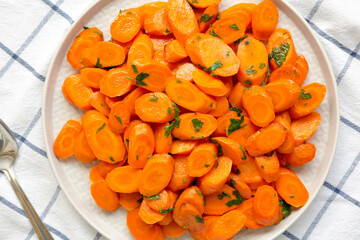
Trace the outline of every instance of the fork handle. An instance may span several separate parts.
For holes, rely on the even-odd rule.
[[[34,209],[32,205],[26,196],[16,179],[15,174],[12,167],[11,167],[3,171],[9,180],[22,206],[32,225],[39,239],[40,240],[53,240],[53,238],[49,232],[44,225],[42,221]]]

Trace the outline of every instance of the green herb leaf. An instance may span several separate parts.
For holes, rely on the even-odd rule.
[[[140,204],[143,200],[143,198],[141,198],[137,200],[137,203]]]
[[[192,3],[199,3],[198,0],[192,0]]]
[[[248,79],[243,82],[246,84],[251,85],[252,84],[250,80]]]
[[[168,106],[167,114],[170,115],[171,115],[172,111],[173,110],[169,107]]]
[[[155,102],[157,102],[158,98],[159,97],[155,94],[154,94],[150,97],[150,101]]]
[[[84,31],[85,30],[90,28],[86,26],[83,26]]]
[[[122,125],[123,125],[122,121],[120,117],[116,115],[114,115],[114,116],[118,122]]]
[[[264,169],[264,167],[265,166],[261,165],[261,169]]]
[[[240,38],[233,43],[238,44],[248,37],[248,35],[243,36],[245,37]]]
[[[215,168],[218,168],[219,164],[219,161],[217,161]]]
[[[230,51],[227,51],[226,54],[226,56],[230,56]]]
[[[206,23],[207,22],[208,22],[213,18],[214,14],[210,16],[209,14],[202,14],[199,22],[201,23],[202,22]]]
[[[274,151],[269,152],[271,153],[269,153],[263,155],[269,157],[273,156],[274,152]]]
[[[110,160],[114,162],[115,161],[113,157],[110,157]]]
[[[186,183],[186,180],[184,176],[183,179],[183,183]]]
[[[216,33],[214,29],[213,29],[209,31],[209,34],[215,37],[221,38],[222,40],[222,37]]]
[[[210,167],[210,164],[206,164],[204,165],[206,168]]]
[[[229,135],[233,132],[239,129],[243,128],[248,124],[241,125],[244,120],[244,116],[242,114],[241,119],[236,119],[230,118],[230,125],[228,129],[228,135]]]
[[[137,67],[133,64],[131,64],[131,65],[133,69],[133,71],[134,73],[138,73],[138,71]]]
[[[236,182],[232,179],[230,179],[230,186],[235,187],[236,186]]]
[[[98,68],[102,68],[102,64],[100,62],[100,58],[97,58],[97,62],[95,66],[93,67]]]
[[[246,160],[247,159],[247,155],[243,147],[240,145],[240,148],[243,153],[243,157],[241,157],[242,160]]]
[[[226,203],[227,206],[230,207],[234,205],[240,205],[241,202],[243,202],[243,198],[241,196],[238,191],[233,191],[233,195],[237,198],[232,200],[231,200]]]
[[[177,78],[177,83],[182,83],[182,81],[178,79]]]
[[[274,59],[274,60],[278,67],[282,66],[283,63],[286,59],[286,57],[288,53],[290,46],[290,44],[288,43],[281,43],[279,48],[277,47],[273,48],[271,53],[269,55],[269,59]]]
[[[80,37],[80,35],[78,35],[74,38],[76,38]]]
[[[221,200],[226,196],[230,198],[231,200],[231,196],[225,192],[221,192],[223,193],[217,195],[218,199]]]
[[[153,195],[149,197],[144,197],[149,200],[156,201],[156,199],[161,199],[161,197],[158,193],[157,195]]]
[[[291,206],[283,200],[279,200],[279,206],[283,207],[282,208],[282,213],[286,216],[291,214]]]
[[[249,75],[253,74],[255,77],[255,73],[256,75],[257,71],[253,69],[254,67],[252,64],[249,69],[246,69],[246,74]]]
[[[132,80],[134,79],[132,77],[126,76],[127,79]]]
[[[127,147],[129,147],[129,139],[125,139],[126,143],[127,143]]]
[[[214,152],[214,156],[215,160],[218,160],[218,158],[216,154]]]
[[[185,223],[183,226],[184,229],[187,229],[188,227]]]
[[[300,93],[299,100],[300,98],[305,99],[311,99],[312,97],[310,93],[308,91],[306,94],[302,88]]]
[[[160,213],[162,214],[166,214],[171,212],[175,209],[174,208],[162,209],[161,210],[161,206],[160,208]]]
[[[262,69],[266,67],[265,63],[260,63],[259,68],[260,69]]]
[[[220,13],[218,13],[216,19],[217,20],[221,19],[220,18]]]
[[[292,198],[296,197],[293,195],[288,196],[291,198]]]
[[[250,42],[250,40],[246,40],[248,41],[245,41],[245,45],[248,46]]]
[[[136,84],[138,84],[140,86],[146,86],[148,85],[144,82],[142,81],[146,78],[150,76],[148,75],[150,74],[142,72],[136,76]]]
[[[92,31],[97,34],[101,37],[103,36],[101,33],[96,30]]]
[[[139,158],[138,155],[136,155],[136,159],[138,162]]]
[[[105,122],[102,126],[97,129],[96,133],[97,133],[103,129],[106,125],[106,124]]]
[[[216,61],[215,63],[211,65],[208,69],[208,72],[214,71],[219,68],[223,66],[223,65],[220,61]]]
[[[203,125],[203,122],[200,120],[196,118],[194,118],[193,120],[192,118],[192,123],[194,127],[195,131],[195,132],[199,132]]]
[[[231,28],[235,30],[235,31],[239,31],[239,26],[238,28],[237,24],[233,24],[229,26]]]
[[[222,147],[221,146],[215,139],[209,138],[210,142],[211,142],[218,145],[218,156],[222,156]]]
[[[239,175],[241,174],[240,170],[238,169],[237,168],[236,174]]]
[[[176,127],[179,128],[179,126],[181,119],[179,119],[179,115],[180,111],[177,105],[174,102],[172,103],[174,107],[174,118],[175,118],[174,122],[169,125],[168,125],[164,127],[165,133],[165,137],[168,137],[173,129]]]
[[[290,167],[291,164],[287,163],[285,165],[286,167]]]
[[[170,33],[170,32],[167,28],[165,32],[166,34]]]
[[[148,158],[146,159],[150,159],[152,156],[152,155],[150,155],[146,157]]]
[[[236,112],[238,117],[240,117],[244,114],[242,114],[242,110],[238,108],[234,107],[229,108],[230,111],[235,111]]]
[[[202,223],[204,223],[204,219],[202,218],[198,215],[195,216],[197,217],[195,217],[197,222]]]
[[[294,69],[295,74],[298,75],[298,73],[296,69]]]

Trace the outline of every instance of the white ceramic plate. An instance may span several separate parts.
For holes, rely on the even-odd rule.
[[[56,54],[50,66],[45,85],[43,104],[43,124],[47,153],[54,172],[62,189],[76,210],[82,215],[85,220],[106,237],[112,239],[133,239],[126,225],[126,212],[123,208],[113,213],[101,210],[94,202],[90,194],[90,183],[88,179],[89,171],[94,164],[84,164],[72,159],[64,161],[57,159],[52,150],[53,142],[64,123],[69,119],[80,119],[83,113],[67,102],[63,96],[61,90],[62,83],[67,76],[77,72],[66,62],[66,54],[76,35],[82,30],[82,26],[96,26],[103,31],[105,40],[110,39],[109,26],[120,10],[139,6],[152,0],[121,0],[117,1],[107,0],[101,0],[92,5],[79,20],[75,22],[65,37]],[[316,111],[322,114],[322,122],[316,133],[310,141],[316,145],[317,149],[316,158],[310,163],[294,169],[306,186],[310,195],[308,203],[303,207],[295,211],[285,220],[278,225],[256,230],[241,231],[234,239],[262,239],[267,240],[272,239],[279,235],[295,222],[311,203],[318,192],[324,181],[332,162],[338,136],[339,114],[338,95],[335,81],[329,61],[319,41],[302,17],[297,14],[288,4],[280,0],[274,0],[279,10],[279,27],[287,28],[292,34],[297,51],[305,56],[309,64],[309,73],[305,85],[311,82],[319,82],[326,85],[327,91],[326,97],[321,105]],[[226,9],[242,0],[223,0],[221,4],[221,10]],[[179,239],[191,239],[190,235],[186,234]],[[247,1],[258,3],[258,0]]]

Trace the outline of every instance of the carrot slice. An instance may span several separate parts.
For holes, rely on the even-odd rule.
[[[176,39],[178,40],[180,44],[184,46],[188,38],[193,34],[199,32],[199,28],[197,20],[195,16],[194,12],[189,4],[186,0],[168,0],[168,17],[169,23]]]
[[[255,36],[257,40],[267,41],[269,37],[276,27],[276,26],[278,22],[278,11],[275,4],[270,0],[264,0],[256,6],[252,15],[252,29]]]
[[[162,190],[169,184],[172,174],[174,167],[174,159],[170,155],[166,154],[154,154],[148,161],[144,168],[139,190],[140,190],[140,193],[146,196],[150,196],[154,195],[158,193]]]
[[[216,108],[213,110],[209,112],[209,114],[215,117],[219,117],[222,116],[228,111],[229,107],[229,103],[226,97],[224,96],[220,96],[222,97],[216,97]]]
[[[205,227],[203,231],[201,232],[194,232],[190,230],[189,231],[190,235],[196,240],[206,240],[208,239],[208,235],[207,235],[209,227],[221,217],[219,216],[205,216],[203,217],[204,221]]]
[[[100,174],[98,166],[93,166],[95,167],[91,168],[89,175],[89,180],[93,183],[94,183],[101,180],[105,180]]]
[[[319,113],[313,112],[308,115],[307,116],[300,119],[296,120],[291,123],[291,130],[294,136],[295,142],[295,146],[298,146],[309,139],[316,131],[321,122],[321,117]]]
[[[309,194],[306,188],[302,182],[292,170],[285,168],[280,168],[280,175],[279,179],[275,182],[275,186],[277,191],[282,198],[289,204],[292,206],[296,207],[300,207],[305,205],[309,197]]]
[[[174,221],[173,220],[170,224],[162,226],[162,228],[163,232],[166,237],[174,238],[182,236],[186,231],[187,230],[182,227],[181,227]]]
[[[251,191],[250,187],[246,184],[243,178],[239,175],[232,173],[231,172],[228,178],[228,184],[236,189],[242,197],[242,198],[247,199],[251,198]]]
[[[254,198],[251,198],[241,203],[240,205],[237,209],[241,211],[246,217],[245,228],[248,229],[256,229],[264,227],[264,226],[260,224],[255,221],[254,210],[253,206],[254,200]]]
[[[125,65],[119,68],[114,68],[108,71],[100,81],[100,91],[105,95],[110,97],[114,97],[121,96],[132,90],[133,87],[131,79],[133,78],[128,76],[132,74],[131,73]]]
[[[214,4],[218,4],[222,1],[220,0],[197,0],[195,1],[189,1],[189,2],[194,8],[201,9],[207,8],[212,5]]]
[[[223,157],[219,157],[215,165],[208,173],[197,179],[197,184],[198,186],[204,194],[205,195],[209,195],[213,193],[217,192],[224,186],[231,171],[232,167],[232,161],[229,157],[221,156]]]
[[[127,62],[128,69],[131,69],[132,65],[133,64],[138,65],[141,61],[147,62],[151,60],[154,54],[154,49],[152,41],[151,41],[149,36],[145,34],[138,34],[135,38],[129,50]]]
[[[296,75],[298,75],[298,81],[296,81],[299,86],[302,86],[307,76],[308,71],[309,67],[307,61],[303,55],[299,53],[297,53],[297,59],[295,65],[296,71]]]
[[[204,33],[208,29],[210,25],[216,21],[218,13],[218,9],[219,3],[213,3],[206,7],[206,8],[204,12],[202,12],[199,21],[199,28],[200,32]]]
[[[173,220],[173,215],[171,211],[170,213],[166,214],[166,216],[160,221],[157,223],[160,224],[162,226],[170,224]]]
[[[144,123],[139,123],[133,127],[130,133],[129,140],[128,157],[128,161],[129,165],[138,168],[143,168],[148,161],[149,157],[153,154],[155,146],[155,139],[154,134],[151,128],[148,124]]]
[[[103,69],[97,68],[84,68],[80,70],[81,77],[81,81],[86,85],[93,88],[99,89],[100,87],[99,83],[101,79],[107,72],[108,71]]]
[[[68,120],[64,125],[57,136],[54,142],[53,149],[56,156],[60,158],[67,158],[71,156],[75,153],[74,150],[75,143],[78,136],[81,132],[82,129],[81,124],[79,121],[72,120]]]
[[[245,87],[242,83],[238,82],[232,89],[230,94],[229,97],[229,102],[233,107],[240,108],[242,107],[242,99],[244,92],[246,88]]]
[[[174,69],[176,78],[185,80],[191,82],[193,81],[193,77],[192,73],[197,69],[195,65],[191,63],[187,62],[186,62],[182,64],[180,64],[175,70]]]
[[[239,210],[231,210],[223,215],[215,222],[209,227],[208,233],[209,239],[227,239],[231,238],[236,235],[235,234],[241,230],[246,222],[246,216]]]
[[[170,99],[179,105],[192,111],[204,113],[210,112],[209,111],[216,108],[216,104],[215,100],[204,93],[200,90],[193,84],[189,82],[184,80],[178,79],[174,77],[167,80],[166,87],[166,92]]]
[[[153,43],[155,52],[159,51],[160,50],[164,50],[164,46],[168,43],[169,43],[175,39],[173,35],[169,35],[165,36],[153,36],[152,35],[151,40]]]
[[[238,116],[236,112],[234,111],[227,111],[224,115],[219,117],[217,120],[217,127],[212,136],[226,136],[226,126],[228,121],[231,121],[228,119],[233,118],[234,118]]]
[[[197,146],[196,146],[189,156],[187,160],[187,170],[190,176],[195,177],[200,177],[204,175],[210,171],[214,165],[215,164],[215,160],[217,157],[217,148],[215,144],[209,143],[204,143]]]
[[[242,104],[245,109],[249,114],[251,122],[257,126],[262,127],[266,127],[269,123],[273,121],[275,117],[274,108],[273,102],[271,96],[265,90],[265,89],[259,86],[253,86],[245,91],[242,97]]]
[[[246,28],[247,29],[251,28],[252,22],[252,15],[254,10],[256,6],[256,4],[252,3],[240,3],[232,6],[220,13],[220,19],[223,18],[227,18],[235,15],[240,17],[243,18],[243,21]]]
[[[317,83],[311,83],[303,88],[301,91],[299,98],[295,105],[291,108],[289,110],[292,119],[298,119],[305,116],[309,114],[313,111],[320,105],[324,98],[326,93],[326,88],[324,85]]]
[[[165,218],[165,214],[161,214],[160,212],[154,210],[149,207],[146,201],[142,201],[139,212],[140,219],[141,218],[145,223],[150,224],[154,224],[160,222],[161,220]]]
[[[138,192],[139,190],[140,181],[140,177],[142,174],[142,170],[140,169],[134,168],[130,166],[121,166],[123,167],[118,167],[113,169],[112,171],[107,174],[106,178],[106,182],[111,189],[115,192],[124,193],[131,193]]]
[[[139,192],[135,192],[133,193],[120,193],[119,195],[120,197],[119,202],[122,207],[129,211],[131,211],[134,209],[139,207],[143,199],[143,198]]]
[[[175,137],[181,140],[193,140],[202,139],[207,137],[211,135],[215,130],[217,126],[216,119],[212,116],[207,114],[195,113],[186,113],[179,116],[180,122],[179,127],[173,129],[172,134]]]
[[[103,114],[108,117],[110,113],[110,109],[108,105],[106,103],[105,99],[105,95],[104,95],[100,92],[95,92],[91,94],[89,101],[91,106],[92,106],[97,110]]]
[[[238,121],[241,122],[242,117],[235,117],[229,119],[226,124],[226,132],[228,136],[228,138],[233,140],[237,143],[245,150],[246,150],[246,143],[248,138],[259,130],[259,128],[253,124],[252,123],[247,116],[246,118],[245,116],[240,126],[243,126],[238,129],[232,127],[236,126],[237,125],[233,125]],[[245,154],[242,158],[246,158]],[[236,129],[235,132],[231,130]],[[230,129],[231,131],[228,130]]]
[[[143,24],[143,20],[139,9],[127,9],[129,10],[121,11],[112,23],[110,27],[110,32],[113,38],[114,39],[122,43],[128,42],[130,41],[137,35],[141,28]]]
[[[185,140],[173,140],[171,146],[170,151],[169,151],[172,155],[177,154],[190,154],[194,148],[198,145],[198,143],[197,141]]]
[[[242,151],[245,149],[242,149],[240,144],[233,140],[229,138],[225,137],[216,137],[212,139],[222,146],[221,147],[223,155],[229,157],[235,165],[240,163],[241,162],[246,159],[246,155],[245,151]]]
[[[126,96],[123,100],[123,102],[127,107],[130,113],[131,118],[132,117],[136,116],[135,111],[135,101],[144,94],[148,91],[140,87],[137,87]]]
[[[146,122],[163,123],[171,121],[174,117],[174,106],[171,101],[169,97],[164,93],[158,92],[153,93],[149,93],[145,94],[138,98],[135,102],[135,112],[138,117],[142,120]]]
[[[155,10],[152,14],[145,17],[144,22],[144,28],[146,33],[152,36],[152,35],[159,36],[164,36],[168,35],[172,33],[172,29],[170,26],[168,18],[168,11],[165,4],[165,7]]]
[[[114,211],[120,207],[118,194],[110,189],[105,181],[106,180],[100,180],[90,185],[91,194],[96,204],[101,208],[105,210],[112,211]]]
[[[210,95],[215,96],[223,96],[227,94],[228,93],[228,89],[223,82],[219,79],[212,76],[206,72],[199,69],[196,69],[193,73],[193,79],[195,83],[201,90]]]
[[[294,65],[290,64],[283,64],[282,66],[271,72],[270,76],[268,80],[269,83],[275,82],[275,81],[283,79],[288,79],[292,80],[298,84],[300,86],[299,84],[300,80],[300,76],[298,71],[296,67]]]
[[[293,152],[293,151],[295,147],[295,139],[293,134],[291,130],[289,130],[284,141],[282,145],[279,146],[276,150],[277,152],[285,154],[289,154],[289,153]]]
[[[79,74],[73,74],[66,78],[63,84],[64,88],[64,90],[71,101],[69,102],[71,103],[83,110],[90,110],[93,108],[90,104],[90,97],[93,92],[91,88],[85,85],[81,80],[81,75]]]
[[[172,145],[172,137],[166,137],[165,133],[166,131],[166,126],[169,126],[169,123],[163,123],[165,124],[160,124],[155,127],[154,130],[155,144],[155,148],[154,152],[157,153],[169,153]]]
[[[109,116],[109,126],[114,133],[119,134],[123,133],[126,128],[130,122],[130,113],[126,105],[122,102],[116,102],[111,109]]]
[[[187,171],[187,162],[188,156],[184,155],[178,155],[174,157],[175,164],[171,179],[167,187],[173,191],[177,191],[185,189],[191,185],[195,179],[195,178],[190,176]]]
[[[131,132],[135,126],[143,122],[139,120],[134,120],[133,122],[132,120],[126,128],[124,134],[124,142],[126,142],[126,144],[125,144],[127,151],[129,148],[129,140]]]
[[[261,156],[255,157],[255,161],[258,171],[264,180],[268,183],[275,182],[279,177],[279,170],[280,166],[278,158],[276,153],[275,151],[263,156]]]
[[[166,44],[164,49],[165,51],[165,56],[167,61],[170,62],[177,62],[188,57],[188,55],[185,49],[177,40],[174,40],[167,44]]]
[[[92,65],[98,68],[112,67],[121,65],[124,62],[125,58],[125,52],[123,48],[119,45],[111,42],[98,42],[88,50],[88,54],[87,58],[88,58]]]
[[[92,39],[87,38],[83,38],[77,37],[74,41],[69,50],[67,54],[67,60],[71,65],[73,68],[77,69],[81,69],[85,67],[91,67],[93,66],[87,58],[86,53],[88,49],[94,45],[94,44],[99,41]]]
[[[278,193],[270,186],[265,185],[258,188],[255,195],[253,205],[254,213],[256,222],[262,225],[266,226],[274,224],[277,219],[279,210]]]
[[[133,237],[139,240],[164,240],[164,237],[161,228],[158,224],[147,224],[143,221],[139,215],[140,208],[136,208],[127,213],[127,226],[131,233]]]
[[[167,214],[164,212],[166,212],[170,211],[173,206],[172,201],[172,197],[168,191],[164,189],[159,193],[155,195],[149,197],[145,197],[144,200],[149,207],[155,211],[159,212],[163,214]]]
[[[101,121],[102,123],[106,123],[107,119],[104,115],[96,110],[91,110],[87,112],[81,117],[81,121],[84,131],[90,124],[91,123],[95,121]]]
[[[239,43],[237,52],[237,56],[240,61],[240,67],[237,76],[238,80],[245,86],[260,85],[262,84],[264,80],[267,73],[268,67],[268,55],[267,50],[264,44],[258,40],[252,37],[248,37]]]
[[[240,194],[233,188],[225,184],[218,192],[205,196],[206,205],[205,206],[204,214],[211,215],[222,215],[227,212],[229,211],[237,208],[243,200]]]
[[[247,23],[244,23],[244,18],[238,15],[230,15],[232,16],[222,17],[216,21],[210,26],[206,32],[206,33],[221,39],[223,41],[227,44],[233,43],[244,35],[246,29]]]
[[[97,165],[100,175],[105,179],[108,174],[109,173],[114,169],[117,167],[118,163],[116,163],[116,165],[112,163],[110,163],[103,161],[99,160],[98,165]]]
[[[158,1],[154,2],[151,2],[144,4],[141,6],[139,8],[144,18],[144,22],[148,17],[152,18],[150,17],[157,11],[161,9],[165,9],[167,7],[167,3],[165,2]]]
[[[76,157],[79,161],[88,163],[92,162],[96,160],[96,156],[93,153],[87,141],[85,136],[84,131],[81,131],[76,138],[74,143],[74,147],[73,151]]]
[[[107,96],[105,96],[105,101],[107,105],[108,105],[110,109],[112,108],[114,104],[120,101],[121,101],[122,98],[120,97],[116,97],[112,98]]]
[[[248,155],[246,160],[242,161],[240,164],[236,165],[238,171],[237,171],[244,181],[250,188],[251,189],[256,189],[260,186],[266,184],[265,180],[261,177],[259,172],[258,171],[255,163],[255,159],[252,156]]]
[[[279,159],[282,163],[284,165],[294,167],[301,166],[313,160],[315,156],[316,152],[316,146],[310,143],[306,142],[305,143],[298,146],[294,148],[293,152],[289,154],[279,154]]]

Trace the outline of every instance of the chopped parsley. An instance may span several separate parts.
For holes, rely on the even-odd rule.
[[[230,56],[230,51],[227,51],[226,54],[226,56]]]
[[[248,35],[243,36],[245,37],[240,38],[233,43],[238,44],[248,37]]]
[[[236,174],[239,175],[241,174],[240,170],[238,169],[237,168]]]
[[[266,67],[265,63],[260,63],[259,68],[260,69],[262,69]]]
[[[183,183],[186,183],[186,180],[184,176],[183,179]]]
[[[192,118],[192,123],[194,127],[195,131],[195,132],[199,132],[203,125],[203,122],[200,120],[196,118],[194,118],[193,120]]]
[[[218,13],[216,19],[217,20],[221,19],[220,18],[220,13]]]
[[[264,167],[265,166],[261,165],[261,169],[264,169]]]
[[[183,226],[184,229],[187,229],[188,227],[185,223]]]
[[[138,73],[138,69],[137,69],[136,65],[132,64],[131,65],[133,69],[133,72],[136,73]]]
[[[210,164],[206,164],[204,165],[206,168],[210,167]]]
[[[102,68],[103,66],[100,62],[100,58],[97,58],[97,62],[94,67],[97,68]]]
[[[162,209],[160,206],[160,213],[162,214],[166,214],[171,212],[175,209],[174,208]]]
[[[83,26],[84,31],[85,30],[90,28],[86,26]]]
[[[252,64],[249,69],[246,69],[246,74],[249,75],[253,74],[255,77],[255,73],[256,75],[257,71],[253,69],[254,67]]]
[[[243,128],[248,124],[241,125],[244,120],[244,116],[242,114],[241,119],[236,119],[230,118],[230,125],[227,132],[228,134],[229,135],[235,131],[239,129]]]
[[[173,110],[169,107],[168,106],[167,114],[170,115],[171,115],[172,111]]]
[[[233,191],[233,195],[237,198],[232,200],[231,200],[226,203],[227,206],[230,207],[234,205],[240,205],[241,202],[243,202],[243,198],[241,196],[238,191]]]
[[[168,125],[164,127],[165,133],[165,137],[168,137],[173,129],[176,127],[179,128],[180,121],[179,116],[180,111],[177,105],[173,102],[172,104],[174,105],[175,118],[174,122],[169,125]]]
[[[207,68],[203,68],[205,71],[210,72],[214,71],[219,68],[223,66],[223,65],[220,61],[216,61],[216,62],[212,64],[209,68],[205,69]]]
[[[109,159],[114,162],[115,162],[114,158],[112,157],[109,158]]]
[[[214,16],[214,14],[210,16],[209,14],[202,14],[199,22],[202,23],[200,22],[204,22],[205,23],[210,21]]]
[[[209,31],[209,34],[215,37],[221,38],[222,40],[222,37],[215,32],[216,31],[212,29],[212,30]]]
[[[269,153],[263,155],[269,157],[273,156],[274,152],[274,151],[269,152],[271,153]]]
[[[295,74],[298,75],[298,73],[296,69],[294,69]]]
[[[106,125],[106,124],[105,122],[102,126],[97,129],[96,133],[97,133],[103,129]]]
[[[148,77],[149,77],[149,74],[147,73],[142,72],[140,73],[136,76],[136,84],[138,84],[140,86],[147,86],[147,85],[143,80]]]
[[[192,0],[192,3],[199,3],[199,1],[197,0]]]
[[[219,165],[219,164],[218,160],[215,167],[217,169]]]
[[[214,155],[215,160],[218,160],[218,158],[215,152]]]
[[[126,76],[127,79],[132,80],[134,79],[132,77]]]
[[[127,143],[127,147],[129,147],[129,139],[125,139],[126,143]]]
[[[291,164],[287,163],[285,165],[286,167],[290,167]]]
[[[152,156],[153,155],[149,155],[148,157],[147,155],[147,159],[151,158]]]
[[[305,93],[305,92],[302,88],[300,93],[299,100],[300,98],[303,99],[311,99],[311,97],[312,97],[310,93],[308,92]]]
[[[219,144],[217,140],[210,138],[209,137],[210,142],[211,142],[218,145],[218,156],[222,156],[222,148],[220,144]]]
[[[198,33],[197,38],[198,40],[202,38],[201,37]]]
[[[118,122],[122,125],[123,125],[122,121],[120,117],[116,115],[114,115],[114,116]]]
[[[286,216],[291,214],[291,206],[283,200],[279,200],[279,206],[283,207],[282,208],[282,210],[281,210],[284,215]]]
[[[202,192],[201,194],[197,189],[195,189],[196,193],[201,196],[202,196]]]
[[[250,40],[246,40],[248,41],[245,41],[245,45],[248,46],[250,42]]]
[[[182,83],[182,81],[178,79],[177,80],[176,82],[178,83]]]
[[[243,82],[246,84],[251,85],[252,84],[250,80],[248,79]]]
[[[156,201],[157,199],[161,199],[161,197],[158,193],[157,195],[153,195],[149,197],[144,197],[149,200]]]
[[[196,220],[196,221],[200,223],[204,223],[204,219],[198,215],[197,214],[195,218]]]
[[[166,34],[170,33],[170,32],[167,28],[165,32]]]
[[[293,195],[288,196],[291,198],[292,198],[296,197]]]
[[[290,48],[290,44],[288,43],[281,43],[279,49],[278,47],[274,47],[269,55],[269,59],[274,59],[274,60],[278,67],[282,66],[283,63],[286,59],[286,57]]]
[[[155,94],[153,94],[150,98],[149,100],[153,102],[157,102],[158,98],[159,97]]]
[[[230,186],[235,187],[236,186],[236,182],[232,179],[230,179]]]
[[[231,28],[236,31],[239,31],[239,26],[238,28],[237,24],[233,24],[229,26]]]
[[[139,158],[138,155],[136,155],[136,159],[138,162]]]
[[[243,153],[243,157],[241,157],[242,160],[246,160],[247,158],[247,157],[246,153],[244,149],[240,144],[240,148]]]
[[[231,196],[225,192],[221,192],[223,193],[217,195],[218,199],[221,200],[226,196],[230,198],[231,200]]]
[[[96,30],[92,31],[97,34],[101,37],[103,36],[101,33]]]
[[[235,111],[236,112],[238,117],[240,117],[244,114],[242,114],[242,110],[238,108],[234,107],[229,108],[230,111]]]

